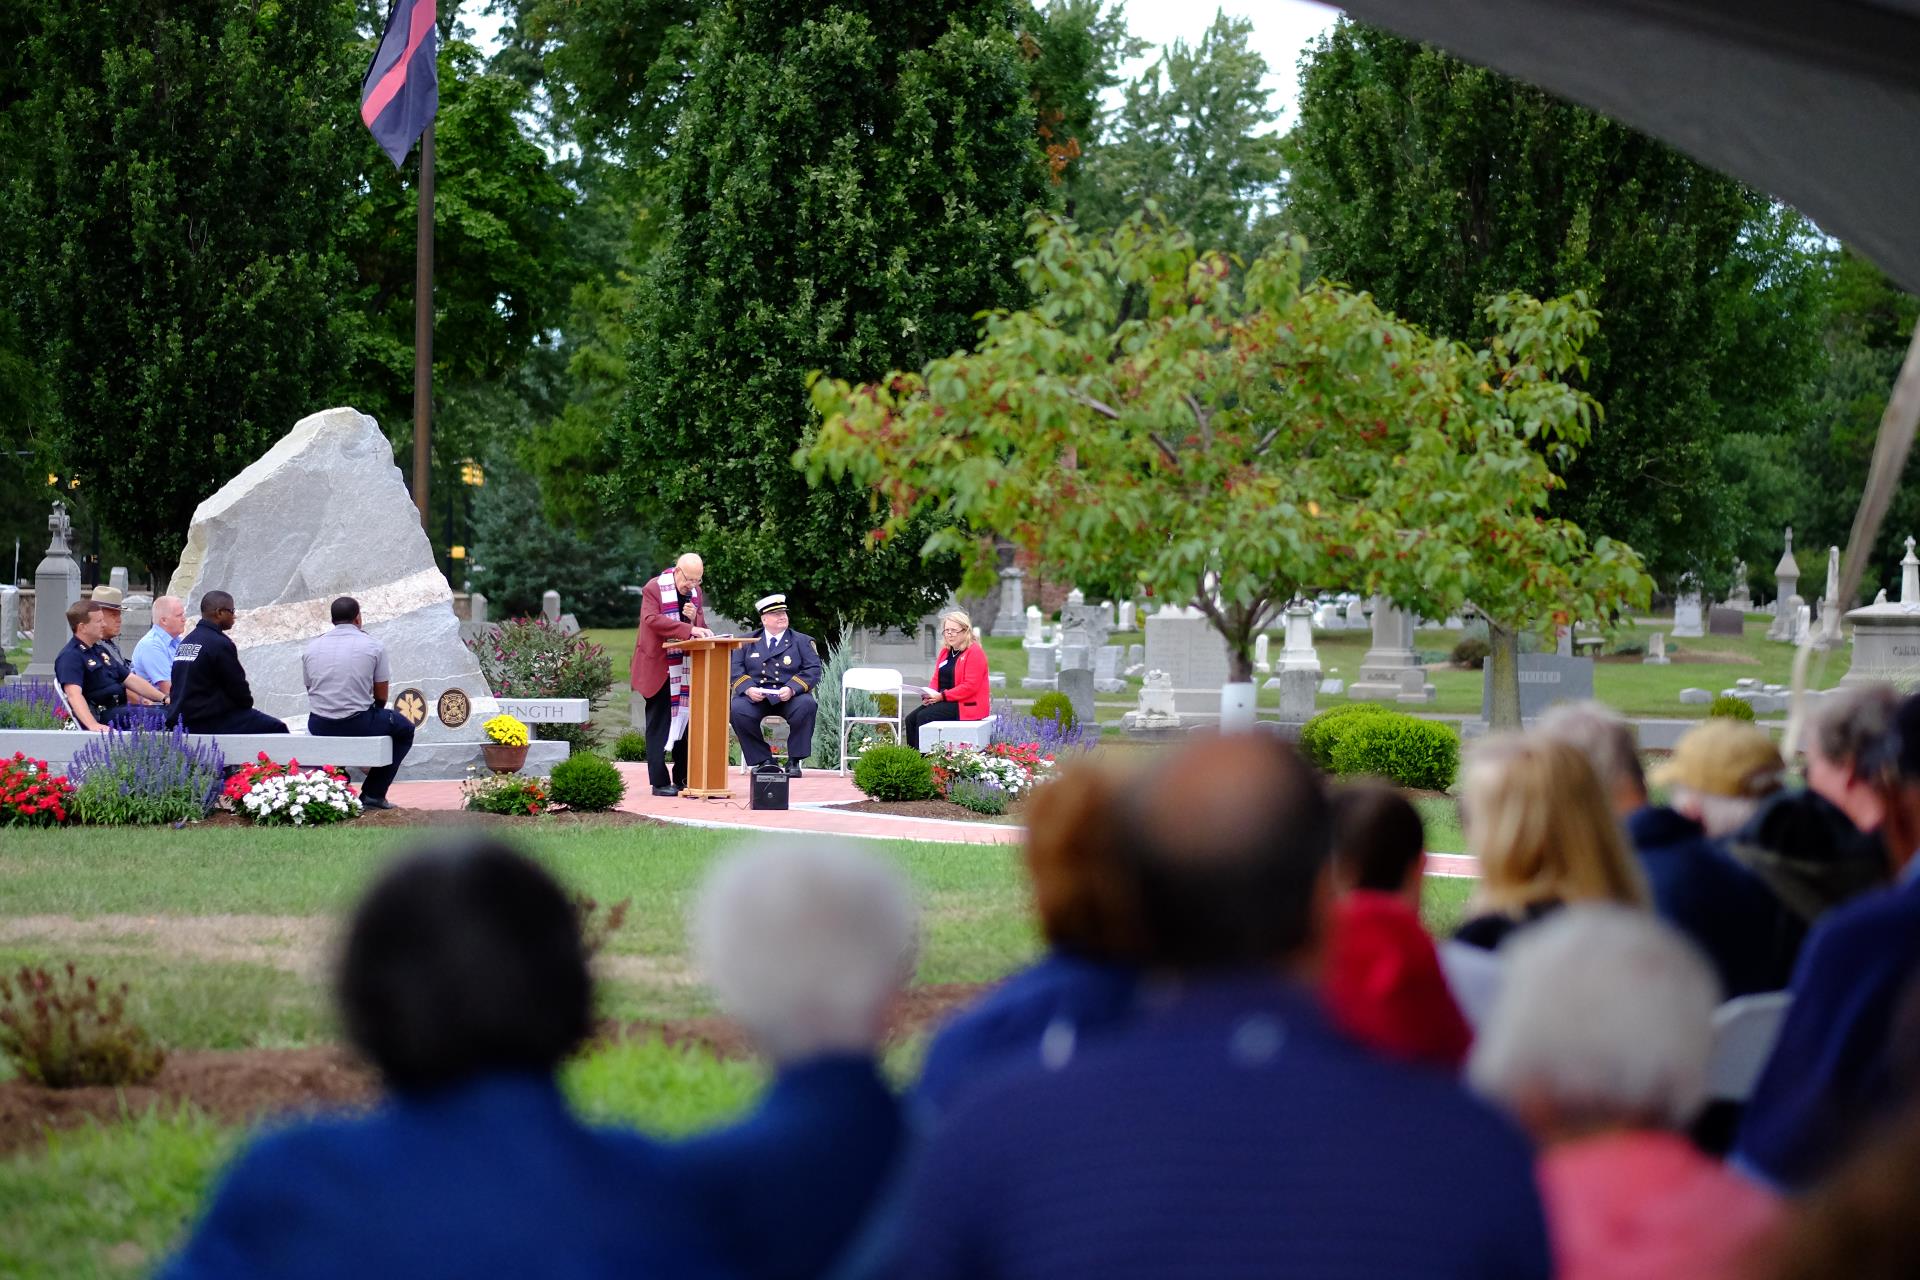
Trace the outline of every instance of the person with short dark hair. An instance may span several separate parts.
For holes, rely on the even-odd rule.
[[[575,907],[546,871],[498,842],[467,839],[428,849],[394,863],[364,896],[349,925],[334,990],[347,1037],[380,1074],[389,1097],[370,1113],[302,1122],[255,1141],[228,1170],[182,1253],[160,1273],[169,1280],[241,1275],[291,1278],[352,1276],[701,1277],[729,1274],[695,1223],[694,1203],[677,1186],[661,1146],[636,1134],[589,1128],[572,1116],[554,1074],[592,1028],[592,986]]]
[[[234,627],[236,616],[233,597],[223,590],[209,590],[202,596],[200,622],[182,641],[174,657],[167,714],[167,724],[182,723],[190,733],[281,734],[289,732],[286,723],[253,707],[253,696],[235,643],[225,634]]]
[[[1006,1073],[1065,1061],[1121,1026],[1134,1014],[1143,946],[1142,929],[1130,879],[1120,860],[1116,813],[1124,788],[1118,778],[1094,765],[1072,766],[1034,792],[1025,807],[1025,853],[1036,913],[1049,949],[1033,965],[1013,974],[947,1022],[930,1043],[912,1099],[922,1124],[933,1125],[964,1100]]]
[[[1341,894],[1334,908],[1321,986],[1334,1022],[1362,1043],[1401,1060],[1457,1070],[1472,1043],[1472,1032],[1449,986],[1432,939],[1421,920],[1420,909],[1425,867],[1424,828],[1417,809],[1395,786],[1361,780],[1333,787],[1333,879]]]
[[[309,703],[308,733],[318,736],[356,737],[387,736],[392,744],[392,762],[369,770],[360,796],[365,809],[391,809],[387,793],[414,740],[414,727],[404,716],[386,707],[390,685],[389,660],[383,644],[363,630],[360,606],[353,597],[341,596],[330,604],[331,629],[309,642],[303,655],[302,669]]]
[[[166,696],[123,663],[103,643],[102,621],[110,612],[105,607],[83,599],[69,606],[64,615],[73,635],[56,655],[54,665],[55,680],[80,727],[99,733],[123,721],[128,715],[129,691],[158,702]]]
[[[1177,980],[1143,993],[1141,1014],[1123,1030],[1058,1067],[1035,1066],[967,1100],[929,1140],[910,1182],[904,1272],[923,1280],[1122,1280],[1206,1277],[1549,1277],[1552,1266],[1527,1143],[1515,1129],[1445,1075],[1383,1060],[1332,1029],[1310,987],[1327,930],[1331,812],[1315,772],[1288,746],[1264,734],[1202,740],[1175,753],[1121,805],[1122,858],[1137,888],[1147,967]]]

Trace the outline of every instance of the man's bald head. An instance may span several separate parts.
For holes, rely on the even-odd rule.
[[[701,557],[697,553],[687,552],[678,557],[675,566],[675,574],[676,586],[682,590],[699,585],[703,579],[704,567]]]
[[[1128,847],[1148,928],[1151,962],[1179,969],[1247,968],[1306,958],[1317,939],[1320,884],[1331,854],[1331,807],[1319,777],[1291,747],[1265,733],[1207,738],[1177,752],[1156,772],[1150,785],[1134,791],[1127,816]]]

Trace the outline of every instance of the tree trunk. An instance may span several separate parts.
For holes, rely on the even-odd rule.
[[[1486,659],[1491,696],[1489,718],[1490,727],[1495,730],[1518,730],[1522,728],[1518,671],[1518,631],[1488,619],[1489,651]]]

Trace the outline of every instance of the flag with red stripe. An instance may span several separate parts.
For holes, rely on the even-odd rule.
[[[399,168],[437,110],[437,37],[435,0],[395,0],[385,31],[363,83],[361,117],[380,146]]]

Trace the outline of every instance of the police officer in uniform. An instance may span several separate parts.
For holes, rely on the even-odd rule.
[[[763,629],[748,645],[734,649],[731,662],[732,688],[730,719],[749,768],[770,762],[773,757],[761,731],[766,717],[779,715],[789,727],[787,773],[795,778],[801,775],[801,762],[810,754],[817,710],[815,690],[823,667],[812,638],[789,628],[785,594],[768,595],[756,603]]]
[[[54,664],[56,683],[61,687],[70,709],[82,728],[100,732],[123,718],[129,692],[157,702],[165,699],[157,688],[133,672],[102,641],[102,621],[107,610],[84,599],[71,605],[65,614],[73,634],[67,645],[56,655]]]

